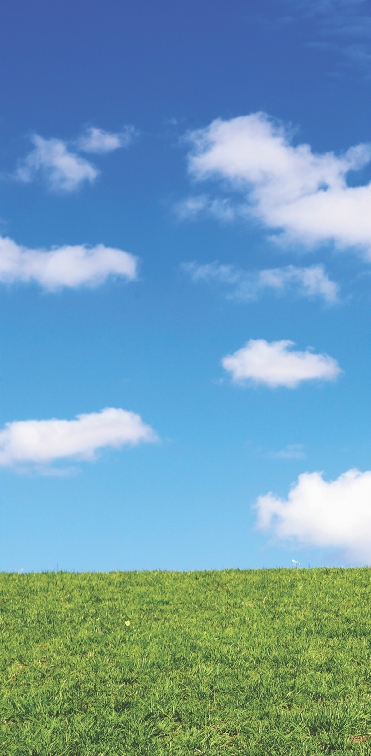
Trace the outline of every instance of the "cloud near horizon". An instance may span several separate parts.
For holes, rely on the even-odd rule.
[[[55,419],[18,421],[7,423],[0,433],[0,466],[14,466],[28,464],[46,464],[63,459],[95,460],[97,450],[107,447],[118,448],[124,445],[136,445],[143,442],[154,442],[158,439],[154,430],[143,422],[138,414],[119,408],[107,408],[98,413],[82,414],[71,420]]]
[[[49,291],[54,291],[64,287],[75,288],[82,286],[89,286],[93,287],[103,283],[109,276],[119,276],[133,281],[137,274],[137,258],[131,254],[118,249],[107,247],[101,244],[91,248],[84,245],[65,245],[48,251],[36,249],[30,249],[17,244],[10,238],[0,237],[0,283],[12,283],[19,282],[28,283],[35,282]]]
[[[300,545],[307,546],[338,548],[346,551],[351,558],[361,562],[366,559],[371,563],[371,471],[361,472],[355,468],[340,475],[335,481],[326,482],[320,472],[302,473],[292,488],[286,500],[280,498],[271,493],[258,497],[255,507],[257,514],[257,528],[262,531],[270,532],[281,541],[294,541]]]
[[[338,300],[339,287],[335,282],[330,280],[322,264],[302,268],[291,265],[279,268],[267,269],[255,272],[243,270],[233,265],[221,264],[217,261],[201,265],[194,261],[181,264],[181,269],[188,274],[194,282],[218,283],[229,287],[230,291],[229,298],[244,300],[255,299],[267,289],[282,293],[289,290],[294,291],[297,295],[307,297],[322,297],[329,304],[335,304]]]
[[[347,185],[348,173],[360,170],[371,163],[371,144],[358,144],[337,157],[333,152],[316,154],[308,144],[292,145],[292,129],[272,119],[266,113],[258,112],[224,121],[216,118],[209,126],[188,133],[185,138],[192,146],[188,158],[190,175],[197,181],[221,179],[226,190],[230,189],[243,195],[246,213],[255,218],[276,234],[275,239],[288,243],[296,242],[311,247],[323,243],[333,243],[338,249],[357,248],[371,261],[371,184],[355,186]],[[205,199],[194,202],[193,215],[203,211],[210,201]],[[228,201],[228,214],[235,207],[241,216],[241,201],[236,202],[235,194]]]
[[[336,360],[325,354],[316,354],[308,350],[304,352],[293,350],[294,342],[287,340],[276,341],[269,343],[262,339],[250,339],[245,346],[234,353],[223,358],[222,363],[225,370],[231,373],[233,382],[243,384],[247,381],[264,384],[273,387],[284,386],[288,388],[296,388],[301,382],[311,380],[333,380],[340,374],[341,370]]]

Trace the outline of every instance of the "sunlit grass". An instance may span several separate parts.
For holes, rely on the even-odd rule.
[[[0,575],[1,691],[0,756],[189,756],[196,754],[207,756],[266,756],[327,754],[371,754],[371,569],[274,570],[177,573],[164,572]]]

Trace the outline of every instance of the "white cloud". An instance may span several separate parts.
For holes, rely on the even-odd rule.
[[[310,297],[322,297],[329,305],[338,301],[339,286],[330,280],[322,265],[316,265],[302,268],[291,265],[284,267],[251,272],[240,269],[233,265],[223,265],[216,261],[211,263],[202,265],[193,262],[181,264],[182,269],[189,274],[194,282],[212,282],[224,284],[232,290],[230,296],[240,299],[254,299],[266,289],[271,289],[282,292],[292,289],[301,296]]]
[[[71,420],[56,419],[19,421],[7,423],[0,433],[0,466],[15,466],[29,463],[44,464],[57,460],[69,458],[93,460],[97,451],[105,447],[119,448],[124,445],[136,445],[142,442],[153,442],[157,440],[157,436],[151,427],[144,424],[139,415],[119,408],[107,408],[98,413],[82,414]]]
[[[371,144],[360,144],[351,148],[338,157],[332,152],[315,154],[307,144],[292,145],[292,136],[290,129],[272,120],[264,113],[259,112],[225,121],[218,119],[212,122],[208,127],[191,132],[187,138],[193,144],[189,159],[189,169],[192,176],[199,181],[214,178],[223,179],[226,185],[244,195],[246,199],[246,209],[269,228],[280,232],[281,240],[290,242],[295,241],[311,246],[326,242],[333,242],[338,248],[353,247],[360,248],[371,260],[371,184],[359,186],[348,186],[346,179],[348,173],[365,167],[371,160]]]
[[[304,352],[292,350],[293,342],[289,340],[282,340],[269,343],[262,339],[255,340],[250,339],[245,346],[234,353],[223,358],[222,365],[232,376],[233,382],[242,383],[248,380],[257,383],[262,383],[272,387],[283,386],[294,388],[302,381],[318,379],[327,380],[334,380],[341,371],[336,360],[325,354],[315,354],[308,350]]]
[[[81,151],[92,153],[101,153],[99,154],[110,152],[120,148],[127,147],[136,135],[136,129],[132,126],[128,125],[120,133],[111,133],[99,128],[93,127],[88,128],[85,133],[77,142],[78,146]]]
[[[44,179],[51,190],[57,192],[71,192],[76,190],[85,182],[93,183],[97,177],[99,172],[95,166],[84,158],[69,150],[65,142],[54,138],[46,139],[36,134],[31,139],[35,147],[25,159],[21,161],[15,174],[17,179],[24,182],[31,182],[38,174]]]
[[[294,539],[301,544],[322,547],[332,547],[345,549],[360,560],[365,559],[371,560],[371,471],[362,472],[352,469],[343,474],[333,481],[327,483],[319,472],[301,474],[297,482],[292,488],[286,501],[270,493],[259,497],[255,505],[258,513],[257,527],[264,531],[270,530],[280,539]]]
[[[36,282],[46,289],[55,290],[64,287],[70,287],[74,288],[85,285],[94,286],[102,283],[110,276],[121,276],[130,280],[135,279],[136,275],[137,259],[133,255],[117,249],[106,247],[101,244],[91,248],[84,245],[64,246],[46,251],[22,247],[9,238],[0,237],[0,282],[6,283],[21,282]]]

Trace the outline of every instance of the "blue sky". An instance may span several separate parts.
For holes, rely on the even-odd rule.
[[[0,285],[1,289],[1,570],[207,569],[303,565],[371,563],[370,370],[370,61],[368,4],[362,0],[263,0],[259,3],[238,0],[74,1],[20,0],[2,5],[2,100]]]

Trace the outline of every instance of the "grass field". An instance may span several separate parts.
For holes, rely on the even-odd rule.
[[[1,690],[0,756],[196,756],[263,756],[329,754],[371,754],[371,598],[371,569],[274,570],[176,573],[171,572],[0,574]]]

